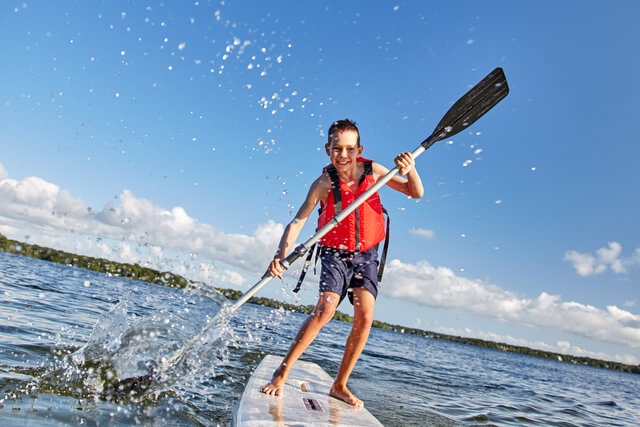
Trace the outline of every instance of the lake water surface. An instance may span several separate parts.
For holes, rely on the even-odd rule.
[[[130,425],[228,425],[245,382],[265,354],[283,355],[304,315],[247,304],[234,317],[225,315],[224,300],[212,289],[179,290],[0,252],[0,417],[5,425]],[[617,372],[374,329],[349,383],[352,390],[384,425],[417,425],[635,425],[640,425],[640,375]],[[336,375],[350,324],[334,321],[326,326],[301,359],[317,362],[331,375]],[[132,393],[115,393],[113,385],[118,378],[146,378],[131,386]]]

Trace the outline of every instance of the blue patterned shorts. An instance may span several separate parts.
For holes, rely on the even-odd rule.
[[[347,252],[328,247],[320,246],[321,251],[320,255],[321,261],[320,292],[332,292],[340,295],[340,302],[348,294],[352,305],[353,303],[351,288],[357,288],[362,287],[370,291],[376,299],[378,291],[378,283],[377,279],[378,271],[378,255],[376,246],[364,252]]]

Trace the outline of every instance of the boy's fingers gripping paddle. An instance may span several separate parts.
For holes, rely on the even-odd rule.
[[[503,70],[498,67],[464,95],[450,108],[436,127],[433,133],[426,139],[411,153],[414,159],[436,142],[444,138],[452,136],[467,128],[485,114],[507,95],[509,90]],[[344,209],[338,215],[303,244],[299,246],[280,263],[286,269],[295,261],[306,253],[311,247],[359,206],[376,192],[396,175],[399,169],[396,167],[375,183],[372,187]],[[272,277],[267,274],[232,305],[231,312],[235,311],[270,281]]]

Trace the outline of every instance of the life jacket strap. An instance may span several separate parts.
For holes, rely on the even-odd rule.
[[[313,253],[316,252],[316,259],[314,265],[314,274],[315,272],[315,265],[317,264],[318,252],[316,249],[317,244],[314,243],[310,249],[306,258],[298,281],[296,286],[293,290],[294,293],[298,293],[300,289],[309,267],[313,256]]]
[[[389,244],[390,230],[390,217],[387,210],[383,206],[381,211],[386,215],[387,219],[386,224],[386,232],[381,257],[379,262],[378,273],[378,282],[381,282],[383,274],[386,261],[388,248]]]

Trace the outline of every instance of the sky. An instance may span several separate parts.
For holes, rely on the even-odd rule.
[[[429,2],[391,1],[222,1],[7,1],[0,5],[0,36],[3,56],[0,84],[0,233],[12,239],[167,270],[218,286],[245,291],[258,280],[275,252],[281,234],[328,160],[323,148],[331,121],[347,117],[358,122],[365,156],[391,168],[396,153],[414,150],[433,130],[449,106],[497,66],[504,68],[511,94],[468,129],[431,147],[415,161],[425,187],[425,197],[415,201],[384,187],[380,196],[391,217],[391,243],[374,318],[387,323],[640,365],[640,201],[638,195],[640,146],[637,126],[640,65],[640,4],[636,1],[433,1]],[[259,295],[309,305],[317,297],[317,277],[309,273],[300,294],[292,294],[300,264],[294,264],[283,281],[273,280]],[[314,234],[314,219],[301,232],[300,243]],[[348,302],[338,308],[350,314]]]

